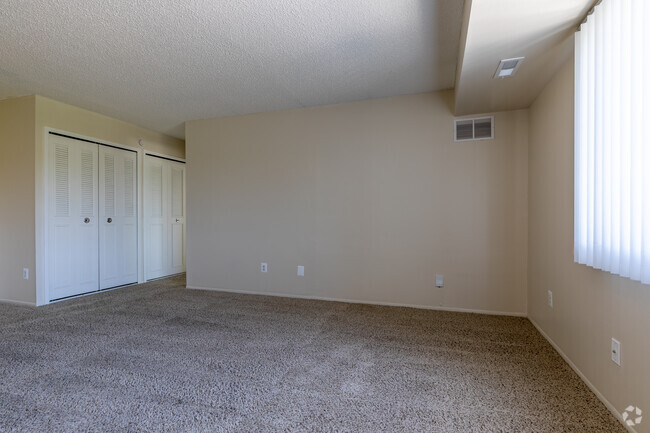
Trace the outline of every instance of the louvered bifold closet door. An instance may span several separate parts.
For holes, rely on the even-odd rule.
[[[169,253],[170,266],[169,273],[173,274],[185,272],[185,164],[168,161],[170,180],[170,214],[169,223],[171,235]]]
[[[146,279],[152,279],[169,275],[168,265],[169,238],[167,229],[169,216],[168,205],[169,186],[165,160],[158,158],[146,156],[145,161],[145,233]]]
[[[136,152],[104,146],[99,146],[99,201],[100,289],[106,289],[137,282],[137,227]]]
[[[145,278],[148,280],[185,272],[185,164],[163,158],[147,155],[145,159],[144,207],[145,221],[145,261],[146,265]]]
[[[50,299],[58,299],[99,290],[98,247],[98,193],[97,182],[98,150],[97,145],[52,135],[50,136],[48,184],[48,263],[48,274]]]

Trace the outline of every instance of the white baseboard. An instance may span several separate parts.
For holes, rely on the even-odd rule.
[[[493,311],[450,307],[408,304],[348,299],[323,297],[316,296],[261,292],[236,290],[193,286],[188,285],[186,289],[214,291],[230,293],[269,296],[302,299],[316,300],[357,304],[361,304],[385,306],[403,307],[430,310],[456,312],[479,314],[520,317],[527,317],[527,313]]]
[[[608,409],[621,423],[630,433],[638,433],[634,428],[627,425],[624,421],[621,414],[614,406],[587,378],[565,353],[562,350],[542,329],[533,319],[529,317],[530,322],[535,326],[540,333],[553,347],[589,388]]]
[[[37,304],[28,302],[11,300],[4,299],[0,299],[0,303],[10,304],[13,305],[27,307],[36,307],[36,305]]]

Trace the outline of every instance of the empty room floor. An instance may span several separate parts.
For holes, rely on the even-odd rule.
[[[67,301],[36,309],[0,304],[0,432],[128,431],[246,432],[625,432],[622,427],[527,319],[201,291],[185,289],[184,275]]]

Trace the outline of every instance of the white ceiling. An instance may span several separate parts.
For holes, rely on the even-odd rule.
[[[155,0],[3,0],[0,15],[0,99],[35,93],[179,137],[184,137],[184,121],[189,120],[319,105],[452,88],[455,80],[464,0],[191,0],[177,1]]]
[[[527,108],[573,52],[573,32],[595,0],[472,0],[468,0],[466,12],[464,16],[463,33],[466,37],[463,56],[460,60],[456,82],[456,114],[461,115]],[[498,79],[493,78],[500,60],[522,56],[526,57],[515,76],[510,78]]]

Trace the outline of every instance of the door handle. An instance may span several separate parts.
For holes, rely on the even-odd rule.
[[[84,223],[88,224],[91,221],[90,218],[86,217],[84,220]]]
[[[177,222],[177,223],[181,221],[177,218],[176,219],[175,221]]]
[[[107,221],[107,223],[112,223],[113,219],[112,221],[112,218],[108,218]]]

